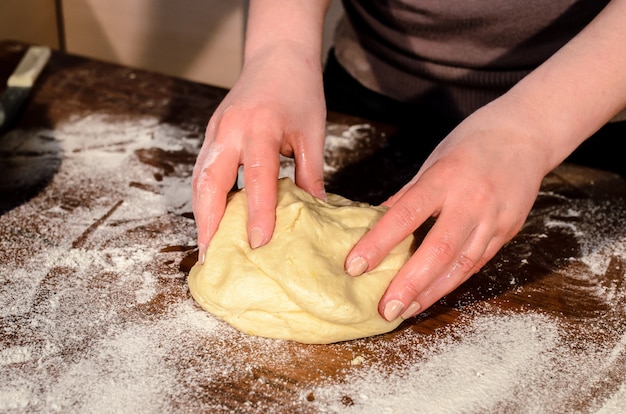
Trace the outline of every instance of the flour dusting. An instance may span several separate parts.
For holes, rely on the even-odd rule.
[[[321,412],[398,413],[583,412],[609,414],[626,412],[625,366],[626,362],[626,214],[624,206],[548,193],[539,196],[557,201],[535,218],[510,247],[512,262],[497,261],[484,272],[483,284],[449,305],[447,319],[427,313],[390,334],[324,346],[311,346],[248,336],[215,319],[195,304],[186,287],[187,270],[196,258],[196,231],[191,211],[191,175],[202,134],[149,118],[115,119],[101,113],[70,120],[52,130],[13,131],[2,139],[17,161],[8,167],[41,179],[42,188],[0,216],[0,413],[78,412],[179,412],[316,413]],[[375,130],[375,126],[328,124],[324,168],[327,177],[339,168],[338,155],[349,157]],[[525,280],[524,271],[533,266],[559,282],[564,304],[556,310],[537,305],[542,280]],[[293,174],[293,160],[281,159],[281,174]],[[548,245],[555,233],[562,235],[568,246]],[[575,313],[582,299],[593,305],[588,313]],[[548,249],[557,249],[558,263],[545,256]],[[504,301],[517,301],[518,306],[498,307]]]
[[[590,377],[596,377],[598,365],[613,353],[624,353],[623,343],[614,349],[606,350],[582,346],[578,349],[572,347],[571,338],[566,339],[557,321],[538,314],[517,314],[481,315],[471,319],[467,325],[451,326],[441,333],[423,349],[415,350],[402,355],[404,363],[401,369],[390,370],[384,362],[376,362],[361,370],[352,372],[340,383],[331,383],[312,389],[317,408],[322,412],[399,413],[418,411],[443,413],[482,412],[572,412],[574,407],[567,408],[571,398],[571,388],[583,390]],[[606,399],[612,405],[626,408],[626,400],[621,399],[618,389]],[[565,388],[556,374],[568,376],[568,383]],[[612,412],[607,404],[602,407],[602,402],[590,411],[601,408]]]

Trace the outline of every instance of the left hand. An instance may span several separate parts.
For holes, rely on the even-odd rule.
[[[514,119],[521,118],[504,116],[489,105],[470,117],[449,134],[434,151],[414,178],[384,204],[390,208],[374,227],[356,244],[346,258],[346,268],[349,275],[356,276],[376,267],[392,249],[432,216],[437,220],[417,250],[392,281],[379,303],[379,313],[387,320],[411,317],[422,311],[459,286],[491,259],[501,247],[521,229],[536,198],[542,179],[550,169],[545,142],[547,138],[538,133],[540,128],[532,129]]]
[[[377,266],[393,247],[419,227],[431,216],[437,220],[421,245],[389,285],[379,304],[379,312],[387,321],[399,317],[408,318],[427,308],[465,281],[495,255],[498,250],[520,230],[535,200],[543,177],[563,160],[578,146],[626,106],[626,55],[619,52],[626,37],[626,0],[612,0],[590,24],[551,57],[499,98],[472,114],[444,139],[427,160],[414,179],[385,203],[390,209],[372,229],[352,248],[345,261],[347,273],[357,275]]]

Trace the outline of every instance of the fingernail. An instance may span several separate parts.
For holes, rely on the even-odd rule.
[[[205,245],[201,244],[199,244],[198,249],[198,261],[201,265],[204,263],[206,256],[207,247]]]
[[[260,227],[255,227],[251,229],[249,236],[249,242],[251,249],[255,249],[261,246],[264,240],[264,234]]]
[[[363,274],[367,270],[368,264],[364,258],[359,256],[349,262],[346,270],[347,270],[348,274],[352,276],[359,276]]]
[[[418,312],[421,307],[421,306],[418,302],[414,301],[412,301],[405,311],[401,314],[402,319],[407,319],[412,317]]]
[[[392,321],[399,317],[402,312],[404,307],[403,303],[398,300],[392,300],[386,304],[384,308],[384,318],[388,321]]]

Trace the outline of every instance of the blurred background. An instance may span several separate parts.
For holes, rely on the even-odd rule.
[[[146,69],[195,81],[230,88],[236,80],[241,67],[246,13],[248,0],[0,0],[0,40],[9,39],[34,44],[46,45],[58,50],[137,68]],[[324,57],[330,45],[335,25],[342,13],[340,0],[333,0],[328,16],[324,36]]]

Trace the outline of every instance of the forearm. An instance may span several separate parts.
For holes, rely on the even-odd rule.
[[[500,99],[494,102],[493,109],[508,116],[518,117],[517,121],[526,128],[531,128],[530,135],[537,138],[536,145],[545,146],[547,169],[556,166],[578,146],[626,106],[626,37],[626,0],[613,0],[583,31],[543,64],[521,81]]]
[[[244,60],[250,59],[272,48],[285,46],[297,50],[309,59],[320,61],[321,57],[321,48],[324,19],[330,0],[291,0],[287,1],[265,0],[251,0],[248,15],[246,31],[246,42],[244,54]]]

